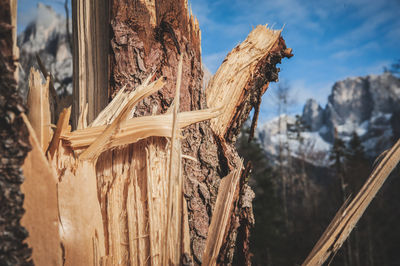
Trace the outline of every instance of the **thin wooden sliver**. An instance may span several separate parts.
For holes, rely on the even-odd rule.
[[[365,211],[368,206],[379,190],[389,175],[400,161],[400,140],[398,140],[396,144],[388,151],[380,163],[376,166],[364,185],[354,199],[350,203],[346,202],[338,212],[311,252],[302,265],[321,265],[328,259],[331,254],[335,254],[337,250],[341,247]]]
[[[241,163],[239,168],[232,172],[222,179],[219,189],[216,203],[207,238],[205,251],[203,255],[202,265],[216,265],[218,255],[222,245],[224,236],[226,232],[229,222],[234,196],[237,188],[241,173],[242,163]]]
[[[121,121],[126,120],[129,113],[135,104],[144,98],[148,96],[161,89],[164,85],[163,79],[159,79],[148,86],[138,90],[136,94],[130,99],[127,105],[125,105],[123,109],[119,115],[104,131],[80,156],[80,160],[93,160],[97,158],[103,150],[107,149],[107,145],[110,138],[115,132],[115,131],[120,125]]]

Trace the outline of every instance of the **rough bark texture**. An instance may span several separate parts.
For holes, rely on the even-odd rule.
[[[156,96],[144,101],[137,107],[135,115],[139,116],[151,113],[164,113],[170,106],[174,98],[178,58],[180,52],[184,53],[182,83],[180,101],[180,111],[198,110],[206,108],[205,94],[202,88],[202,81],[203,73],[201,69],[200,33],[197,21],[188,13],[186,1],[154,1],[153,5],[139,1],[113,1],[111,21],[113,35],[112,40],[111,79],[112,85],[110,94],[114,95],[122,87],[135,88],[149,72],[156,71],[157,75],[167,77],[167,85]],[[185,137],[182,141],[182,154],[194,157],[197,161],[184,159],[183,170],[185,185],[185,196],[188,206],[191,246],[195,262],[200,263],[204,250],[213,207],[216,199],[220,179],[227,174],[226,159],[221,157],[220,149],[208,122],[204,122],[187,128],[184,132]]]
[[[17,92],[17,85],[14,74],[16,70],[14,52],[15,41],[13,31],[11,10],[12,6],[8,0],[1,0],[0,3],[0,156],[0,246],[0,265],[30,265],[34,264],[30,261],[31,251],[23,241],[28,235],[27,231],[20,225],[20,220],[24,212],[23,207],[24,196],[21,192],[20,187],[24,179],[21,168],[27,153],[30,149],[27,130],[20,115],[21,113],[26,111],[22,103],[22,99]]]
[[[204,90],[202,90],[202,82],[203,74],[201,68],[200,32],[197,21],[190,15],[187,9],[187,1],[183,0],[153,1],[116,1],[112,1],[111,16],[112,38],[110,96],[115,95],[122,87],[135,88],[150,73],[155,71],[158,76],[163,76],[167,78],[167,85],[156,95],[138,105],[135,115],[140,116],[152,113],[164,113],[173,102],[179,52],[184,53],[182,84],[180,100],[180,111],[185,111],[203,109],[207,107]],[[237,164],[239,157],[234,147],[234,143],[242,125],[249,115],[250,110],[254,107],[258,110],[262,95],[266,90],[269,82],[277,80],[279,69],[275,66],[284,57],[290,56],[290,51],[287,51],[284,41],[280,37],[279,44],[274,46],[271,55],[260,61],[257,66],[257,72],[252,82],[247,85],[241,105],[237,107],[230,126],[222,140],[215,135],[210,126],[210,122],[199,123],[184,130],[184,138],[182,142],[182,154],[192,156],[195,160],[184,159],[183,166],[183,172],[185,183],[185,196],[188,207],[192,251],[195,263],[201,263],[213,210],[216,199],[221,178],[227,175]],[[225,246],[224,251],[220,257],[221,262],[232,263],[238,225],[232,225],[228,235],[230,246]],[[243,207],[239,204],[232,217],[232,221],[244,221],[250,225],[254,223],[251,213],[251,209],[247,210],[248,214],[241,218],[240,212]],[[237,203],[244,198],[245,192],[241,192],[236,199]],[[247,191],[243,182],[240,191]],[[248,246],[248,235],[245,241]],[[246,246],[246,257],[249,252]],[[248,234],[247,228],[244,234]]]

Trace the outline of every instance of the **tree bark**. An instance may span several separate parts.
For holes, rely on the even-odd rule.
[[[197,21],[194,17],[189,14],[186,1],[137,1],[133,3],[129,1],[113,1],[112,6],[111,24],[112,28],[111,50],[111,74],[110,95],[114,95],[124,86],[132,89],[142,82],[144,77],[155,70],[157,77],[165,76],[167,80],[166,86],[157,94],[139,104],[136,109],[135,115],[140,116],[156,113],[165,113],[171,105],[175,96],[174,85],[176,81],[179,53],[184,53],[183,62],[182,88],[180,94],[180,112],[187,111],[205,109],[206,105],[204,92],[202,92],[202,76],[200,52],[200,32]],[[189,222],[191,241],[191,248],[196,262],[200,264],[206,241],[207,232],[211,219],[211,212],[216,199],[219,180],[228,173],[218,158],[218,146],[207,121],[183,130],[182,153],[197,159],[196,161],[184,159],[183,172],[185,183],[185,195],[188,205]],[[154,140],[157,149],[163,150],[164,143],[160,140]]]
[[[20,220],[24,212],[23,206],[24,196],[21,192],[20,186],[24,180],[24,176],[22,174],[21,167],[30,148],[28,137],[29,136],[20,114],[26,111],[21,98],[17,91],[16,68],[16,63],[18,55],[18,50],[16,46],[16,1],[1,0],[0,3],[0,152],[1,156],[0,163],[0,200],[1,204],[0,213],[0,265],[32,265],[31,252],[26,243],[22,243],[28,235],[27,231],[20,224]]]

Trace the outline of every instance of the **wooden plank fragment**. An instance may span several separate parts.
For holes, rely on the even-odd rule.
[[[183,54],[180,54],[175,94],[173,110],[173,114],[171,138],[171,143],[169,163],[168,182],[169,181],[167,203],[167,219],[165,225],[165,229],[166,235],[164,239],[164,250],[163,265],[171,264],[179,264],[181,256],[181,244],[182,222],[181,216],[182,214],[183,182],[181,172],[181,149],[180,134],[178,124],[178,112],[180,104],[180,97],[182,70]]]
[[[156,136],[171,137],[173,116],[173,114],[139,117],[132,118],[126,121],[122,121],[119,127],[119,129],[109,141],[107,145],[110,148],[135,142],[141,139],[152,136]],[[85,148],[90,145],[103,133],[107,126],[97,126],[95,127],[90,127],[83,130],[78,130],[62,134],[61,138],[65,140],[69,146],[70,146],[74,149],[80,149]],[[178,127],[183,128],[192,124],[210,119],[216,117],[221,114],[221,108],[215,109],[207,109],[198,111],[184,112],[178,114]]]
[[[78,161],[76,165],[72,165],[63,172],[62,178],[58,185],[58,189],[60,220],[60,229],[63,249],[65,250],[65,265],[95,265],[96,260],[98,263],[105,254],[103,222],[98,197],[95,167],[90,161]]]
[[[80,113],[80,115],[78,119],[77,129],[79,130],[80,129],[85,129],[87,126],[87,120],[88,108],[88,104],[86,103],[83,108],[84,108],[82,113]]]
[[[164,85],[163,79],[161,78],[147,86],[139,86],[135,91],[136,93],[130,95],[131,97],[127,103],[123,108],[118,116],[104,131],[80,156],[80,160],[95,160],[100,154],[104,150],[108,148],[108,141],[110,138],[116,131],[120,125],[120,123],[128,118],[129,114],[136,103],[146,97],[147,97],[161,89]]]
[[[360,191],[350,203],[346,202],[338,212],[311,252],[302,265],[321,265],[328,259],[330,255],[335,254],[337,251],[343,244],[379,190],[389,175],[400,161],[400,140],[398,140],[396,144],[388,151],[380,163],[376,166]]]
[[[18,48],[17,41],[17,4],[18,6],[17,0],[10,0],[10,10],[11,16],[12,36],[12,51],[15,68],[14,75],[15,80],[18,82],[19,76],[18,60],[20,55],[19,46]]]
[[[33,260],[36,265],[62,265],[62,253],[60,243],[58,207],[57,190],[57,181],[56,173],[47,160],[33,128],[30,124],[27,117],[23,113],[22,117],[29,131],[29,138],[32,148],[25,160],[24,164],[22,168],[25,178],[25,180],[21,187],[21,191],[25,194],[24,203],[25,213],[21,220],[21,224],[28,230],[29,234],[27,241],[28,245],[33,248]]]
[[[47,149],[51,140],[52,135],[51,124],[51,119],[49,97],[49,84],[50,80],[49,77],[43,85],[41,81],[41,77],[40,72],[31,67],[29,78],[29,90],[27,104],[29,111],[28,117],[30,122],[36,133],[38,140],[43,151],[45,152]]]
[[[63,132],[68,126],[71,113],[71,107],[64,109],[60,115],[57,124],[56,130],[50,143],[48,150],[48,154],[49,154],[51,158],[53,157],[61,139],[60,138]]]
[[[87,121],[89,124],[94,119],[107,104],[108,100],[108,80],[109,76],[108,53],[110,44],[109,39],[109,1],[94,1],[74,0],[72,3],[72,11],[73,54],[73,76],[79,78],[74,78],[73,85],[73,94],[75,95],[72,110],[73,129],[77,127],[79,116],[85,109],[85,105],[88,104]]]
[[[223,243],[225,234],[226,234],[229,224],[229,220],[231,217],[233,205],[234,196],[239,188],[238,186],[242,169],[242,161],[240,167],[236,170],[233,171],[221,180],[216,203],[214,211],[208,233],[205,251],[203,257],[202,265],[216,265],[219,252]]]

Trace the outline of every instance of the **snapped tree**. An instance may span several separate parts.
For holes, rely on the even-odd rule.
[[[77,0],[72,2],[74,70],[74,91],[72,109],[68,108],[61,112],[56,127],[52,131],[50,123],[52,115],[49,105],[49,87],[51,75],[43,85],[38,72],[32,70],[30,77],[29,115],[25,119],[33,148],[24,165],[24,173],[27,178],[24,186],[26,214],[23,223],[31,234],[27,241],[33,249],[33,261],[39,265],[60,264],[74,265],[161,264],[203,264],[232,263],[235,252],[241,256],[243,263],[250,264],[249,242],[252,212],[251,203],[253,194],[247,183],[247,172],[235,148],[236,139],[242,125],[253,107],[257,110],[270,81],[277,81],[279,69],[275,66],[284,58],[292,56],[291,49],[287,49],[280,30],[272,30],[265,26],[257,26],[246,39],[229,53],[206,89],[202,88],[202,75],[200,43],[200,31],[197,20],[192,16],[185,0],[155,1],[90,1]],[[257,115],[253,121],[253,131],[256,125]]]

